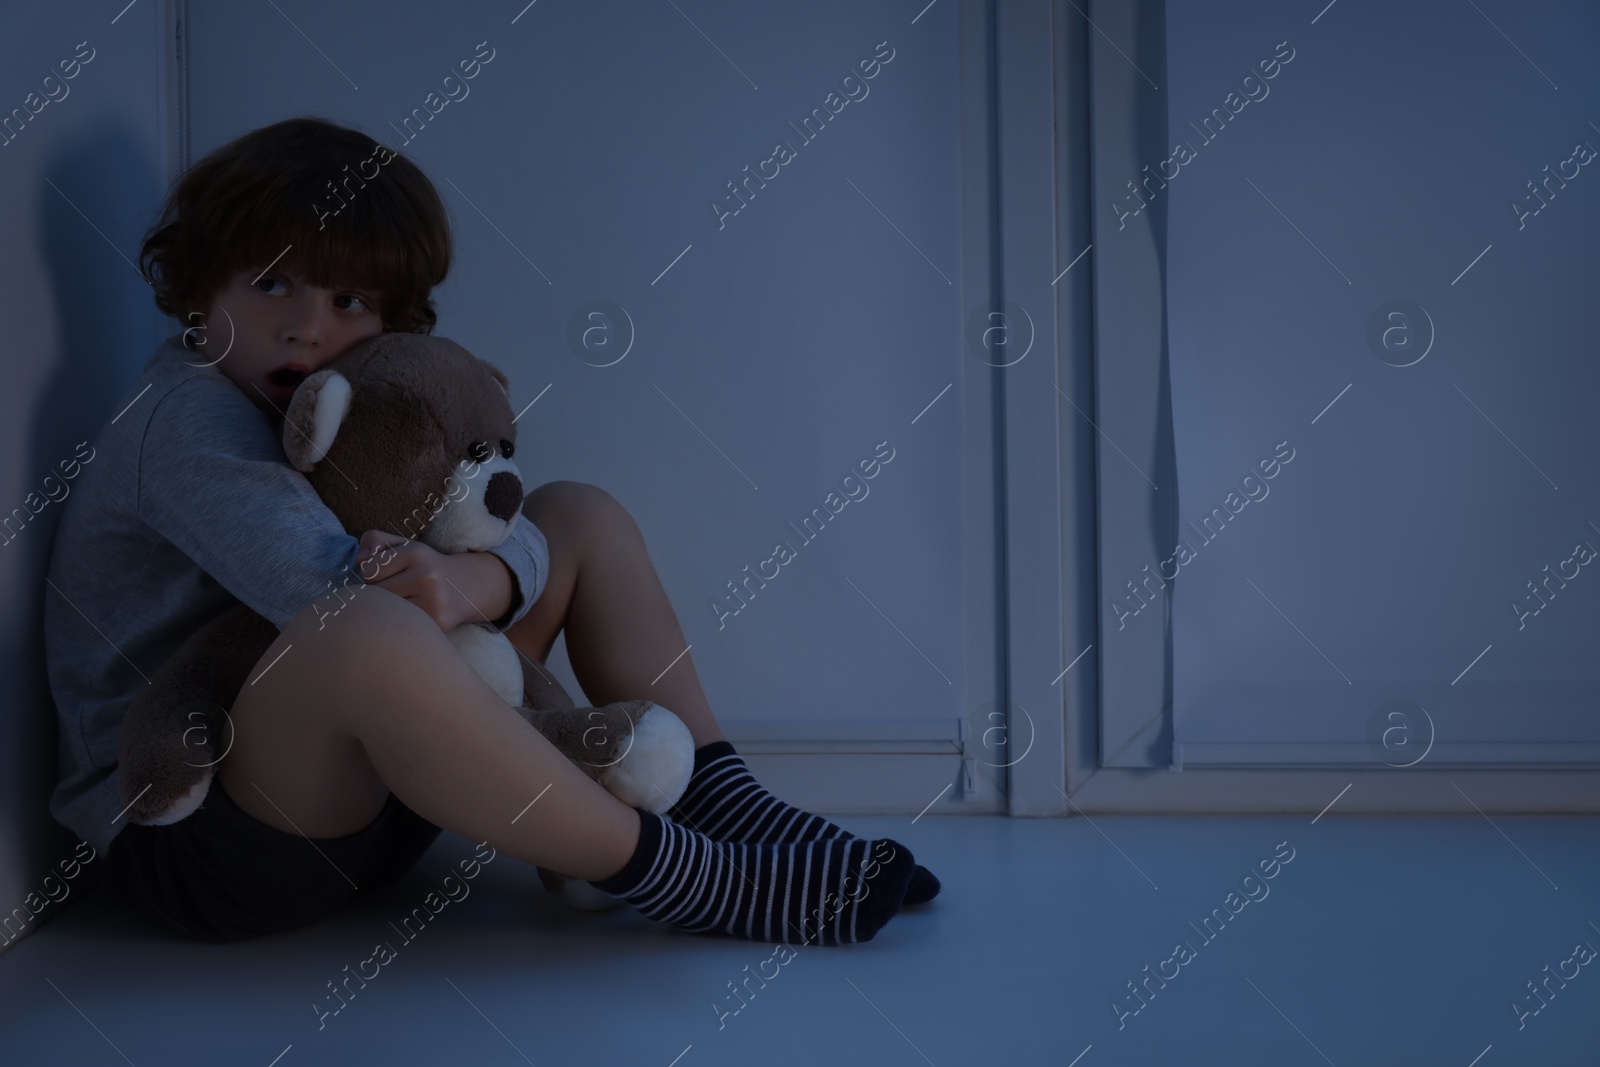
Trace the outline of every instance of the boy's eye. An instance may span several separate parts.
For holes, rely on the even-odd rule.
[[[281,280],[272,276],[264,275],[254,280],[256,281],[251,284],[263,293],[270,293],[272,286],[282,284]]]
[[[336,305],[346,309],[361,312],[373,310],[371,305],[361,297],[354,294],[340,294],[335,300]],[[351,308],[346,305],[339,304],[339,301],[352,301],[357,307]]]

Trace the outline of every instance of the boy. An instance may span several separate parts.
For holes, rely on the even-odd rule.
[[[381,530],[350,537],[281,452],[282,413],[299,382],[358,342],[388,329],[430,333],[437,317],[428,293],[447,275],[452,248],[444,206],[420,169],[357,131],[299,117],[248,133],[199,161],[176,184],[140,255],[159,307],[191,327],[163,342],[96,441],[98,459],[67,502],[52,554],[45,614],[47,664],[61,723],[62,772],[51,813],[106,854],[108,877],[130,904],[154,923],[196,938],[228,940],[295,928],[330,914],[354,894],[398,879],[427,849],[442,828],[596,885],[661,922],[766,941],[834,944],[869,940],[904,903],[930,898],[939,886],[896,841],[855,839],[824,819],[785,805],[757,783],[717,727],[688,657],[653,685],[651,677],[686,645],[632,517],[605,492],[587,484],[555,481],[532,492],[513,537],[492,551],[448,555]],[[525,656],[542,663],[564,625],[574,672],[591,702],[652,698],[682,717],[698,746],[691,785],[666,819],[622,804],[557,753],[456,654],[443,634],[465,620],[493,621]],[[200,626],[241,600],[282,630],[230,710],[231,736],[206,802],[186,819],[162,826],[128,825],[117,788],[118,726],[130,695]],[[358,571],[364,583],[334,617],[312,604]]]

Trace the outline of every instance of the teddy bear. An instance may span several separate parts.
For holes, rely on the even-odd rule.
[[[284,452],[353,537],[370,530],[391,530],[445,553],[488,550],[510,536],[526,497],[513,455],[516,432],[505,374],[452,341],[431,335],[386,333],[360,343],[300,383],[289,405],[282,428]],[[154,825],[177,822],[199,807],[232,740],[226,712],[279,632],[272,623],[240,603],[200,628],[131,699],[119,731],[119,789],[131,822]],[[465,623],[446,634],[452,645],[491,687],[572,762],[624,803],[661,814],[680,798],[693,769],[693,740],[685,724],[670,711],[646,699],[580,709],[555,678],[486,623]],[[541,882],[572,906],[594,911],[619,902],[582,881],[540,869]]]

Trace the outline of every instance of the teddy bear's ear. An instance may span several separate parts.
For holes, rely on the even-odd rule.
[[[509,399],[509,383],[508,379],[500,369],[491,364],[485,364],[502,389]]]
[[[324,458],[331,447],[347,412],[353,388],[343,375],[330,368],[316,372],[304,380],[293,395],[286,415],[283,436],[284,452],[295,469],[308,473]]]

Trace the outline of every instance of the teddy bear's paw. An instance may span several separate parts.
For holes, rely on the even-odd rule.
[[[143,825],[168,825],[182,820],[198,809],[208,794],[214,774],[210,767],[206,767],[197,781],[182,791],[169,790],[162,792],[153,787],[143,793],[133,804],[129,811],[130,821]]]
[[[613,909],[626,903],[623,899],[597,889],[589,882],[567,876],[542,868],[537,868],[540,881],[548,891],[574,910],[589,911],[600,911]]]
[[[120,728],[116,781],[123,812],[131,823],[162,826],[186,818],[201,805],[209,790],[216,766],[234,742],[225,706],[184,690],[166,676],[152,685],[141,688],[130,703]]]
[[[657,704],[649,703],[634,723],[631,741],[620,759],[601,773],[598,780],[612,794],[629,805],[660,814],[677,802],[687,786],[694,764],[694,743],[688,728],[675,714]]]

